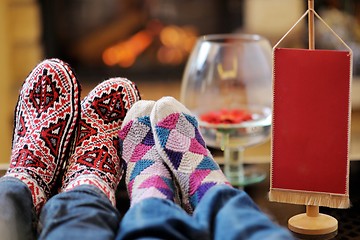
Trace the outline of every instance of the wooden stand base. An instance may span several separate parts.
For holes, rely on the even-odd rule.
[[[325,235],[337,231],[338,227],[338,221],[334,217],[324,214],[319,214],[319,206],[307,206],[307,212],[302,214],[296,215],[288,220],[288,228],[292,231],[299,234],[306,235]]]

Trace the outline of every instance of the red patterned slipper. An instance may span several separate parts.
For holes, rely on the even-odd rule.
[[[127,79],[119,78],[113,78],[103,82],[93,89],[85,99],[81,102],[81,113],[74,153],[70,158],[67,170],[63,177],[63,181],[61,191],[68,191],[79,185],[88,184],[93,185],[101,189],[109,198],[111,202],[115,205],[115,191],[120,181],[123,171],[119,153],[119,142],[118,133],[124,118],[127,112],[136,101],[140,100],[140,96],[137,88],[135,84]]]
[[[25,183],[29,188],[32,194],[33,201],[35,208],[39,211],[48,198],[52,193],[61,169],[68,158],[70,151],[72,139],[74,137],[80,110],[80,86],[72,70],[69,65],[58,59],[45,60],[35,67],[25,81],[21,89],[15,112],[14,130],[11,161],[6,176],[16,177]]]

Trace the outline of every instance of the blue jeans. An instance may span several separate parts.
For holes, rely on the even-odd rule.
[[[123,219],[103,193],[95,187],[88,185],[84,185],[75,188],[71,191],[55,195],[46,203],[41,212],[39,219],[38,228],[40,232],[38,238],[43,239],[132,239],[140,238],[165,239],[280,239],[293,239],[288,230],[275,224],[264,214],[258,208],[247,194],[243,191],[226,186],[217,186],[211,189],[201,200],[192,216],[188,214],[171,201],[153,198],[145,199],[128,210]],[[32,207],[31,195],[29,189],[19,180],[12,178],[2,178],[0,182],[0,219],[1,237],[6,235],[2,230],[11,225],[11,232],[9,228],[10,239],[31,239],[36,237],[33,224],[36,220]]]
[[[36,223],[37,221],[35,211],[33,208],[31,193],[28,187],[24,183],[19,180],[15,178],[0,178],[0,233],[1,239],[5,240],[22,239],[35,239]]]
[[[121,222],[117,239],[134,239],[144,237],[150,238],[171,239],[217,239],[221,240],[240,239],[247,239],[251,240],[268,239],[280,240],[285,239],[294,239],[288,230],[273,223],[266,215],[262,213],[248,195],[243,191],[223,185],[214,187],[207,192],[196,208],[192,216],[188,215],[179,207],[171,201],[152,198],[140,202],[129,210]]]

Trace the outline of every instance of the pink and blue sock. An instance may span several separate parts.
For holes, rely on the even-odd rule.
[[[187,212],[192,212],[196,206],[209,189],[218,184],[230,184],[206,147],[206,144],[199,131],[197,120],[186,107],[172,97],[165,97],[156,102],[151,113],[150,117],[154,133],[155,145],[158,152],[165,162],[175,177],[180,187],[182,195],[182,206]]]
[[[143,100],[138,102],[130,109],[124,121],[122,128],[119,133],[121,155],[127,164],[126,177],[126,182],[131,203],[131,206],[147,198],[159,198],[175,201],[175,190],[174,185],[170,171],[166,167],[156,149],[152,132],[149,115],[154,104],[154,101],[147,101]]]

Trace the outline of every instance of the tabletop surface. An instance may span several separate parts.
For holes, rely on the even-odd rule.
[[[360,161],[350,161],[350,171],[349,186],[351,206],[349,209],[335,209],[324,207],[320,207],[320,213],[327,214],[337,219],[338,221],[338,231],[335,237],[324,238],[324,236],[320,236],[316,239],[326,240],[324,239],[342,239],[351,240],[360,239],[360,190],[359,186],[360,182]],[[288,219],[295,215],[302,213],[305,213],[305,206],[284,203],[270,202],[267,197],[269,189],[269,174],[264,181],[244,188],[244,189],[267,215],[269,215],[272,220],[283,226],[287,226]],[[265,171],[270,171],[270,163],[262,163],[257,165],[260,168]]]

